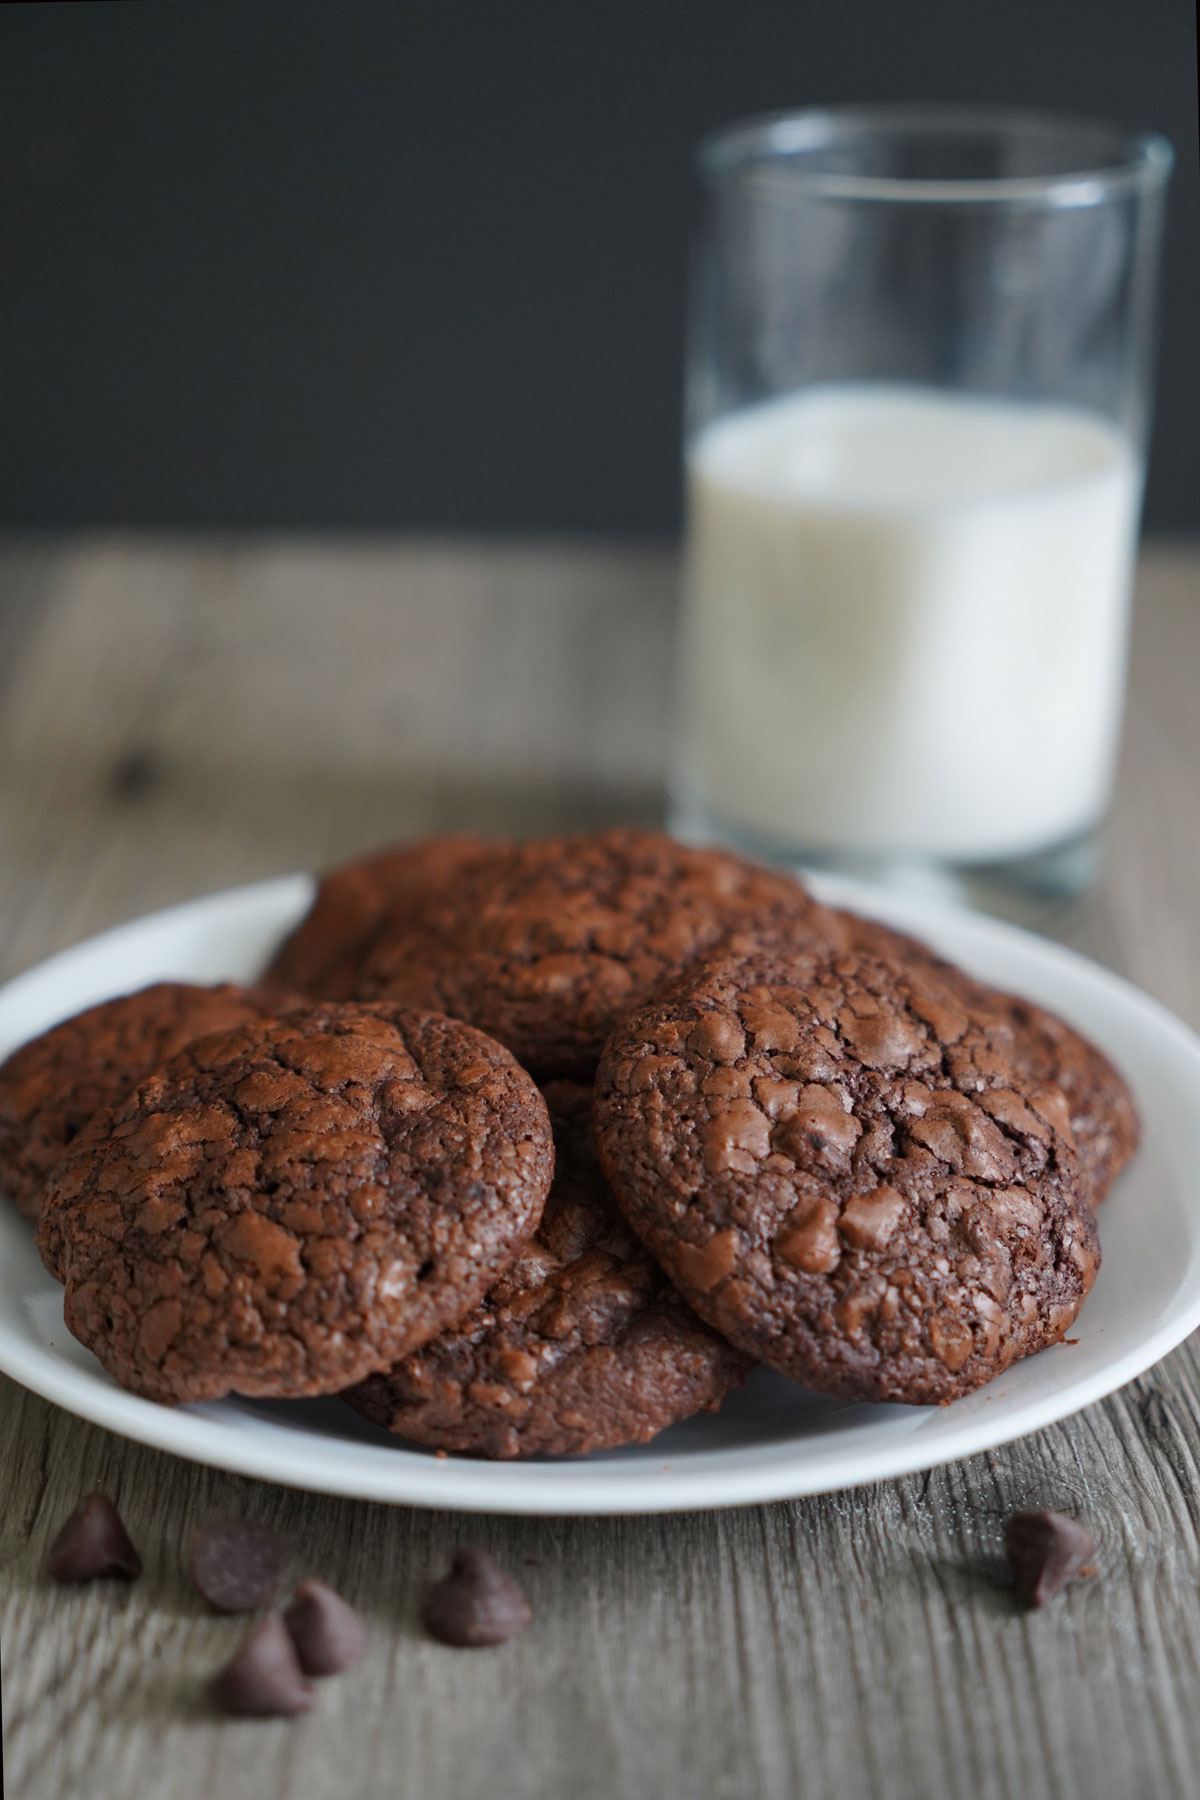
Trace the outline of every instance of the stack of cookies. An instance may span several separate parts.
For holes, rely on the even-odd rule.
[[[121,1385],[161,1402],[339,1393],[364,1415],[413,1443],[490,1456],[578,1453],[639,1441],[721,1400],[757,1360],[825,1394],[921,1403],[950,1401],[1066,1333],[1100,1263],[1094,1209],[1137,1144],[1137,1118],[1123,1081],[1101,1053],[1059,1019],[977,982],[911,938],[818,904],[791,876],[649,832],[617,831],[516,843],[445,837],[387,851],[326,874],[311,909],[253,989],[162,984],[90,1009],[19,1049],[0,1070],[0,1186],[37,1225],[42,1259],[64,1286],[66,1323]]]

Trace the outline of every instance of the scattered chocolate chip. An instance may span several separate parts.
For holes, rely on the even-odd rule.
[[[514,1638],[532,1622],[532,1611],[524,1593],[486,1552],[476,1549],[461,1549],[454,1556],[449,1574],[428,1590],[421,1614],[430,1633],[444,1643],[464,1647],[489,1647]]]
[[[268,1525],[247,1518],[230,1517],[193,1532],[189,1553],[189,1572],[196,1589],[215,1611],[223,1613],[247,1613],[269,1602],[280,1584],[288,1558],[287,1548]]]
[[[1084,1525],[1069,1516],[1050,1510],[1031,1510],[1012,1515],[1005,1523],[1006,1552],[1018,1591],[1029,1606],[1038,1607],[1057,1596],[1068,1583],[1086,1572],[1095,1551],[1095,1538]]]
[[[217,1704],[230,1713],[264,1716],[293,1715],[307,1710],[313,1704],[314,1692],[301,1667],[293,1640],[280,1614],[272,1611],[248,1633],[228,1663],[210,1680],[210,1692]]]
[[[47,1572],[57,1581],[84,1581],[103,1576],[113,1576],[128,1580],[136,1579],[142,1572],[142,1562],[126,1531],[114,1504],[105,1494],[94,1492],[83,1497],[56,1535],[47,1557]]]
[[[325,1676],[341,1672],[359,1661],[365,1652],[365,1633],[359,1616],[349,1604],[329,1586],[311,1577],[298,1582],[293,1599],[283,1616],[284,1622],[291,1635],[303,1670],[308,1676]]]

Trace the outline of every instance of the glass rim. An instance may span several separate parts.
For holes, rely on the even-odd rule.
[[[1166,183],[1174,163],[1174,148],[1162,133],[1067,114],[987,105],[865,105],[815,107],[751,116],[712,131],[700,140],[696,153],[700,174],[714,186],[734,176],[763,183],[786,184],[791,191],[828,199],[953,204],[1034,203],[1055,208],[1096,205],[1131,191],[1147,192]],[[1107,138],[1115,153],[1112,158],[1081,155],[1079,168],[1051,174],[991,178],[941,179],[862,175],[805,168],[803,153],[866,132],[896,136],[918,132],[980,141],[1074,135],[1081,144]]]

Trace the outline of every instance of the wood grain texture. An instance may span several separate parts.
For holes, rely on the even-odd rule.
[[[432,1800],[673,1800],[673,1796],[1119,1800],[1195,1794],[1200,1779],[1200,1362],[1191,1342],[1142,1380],[1069,1422],[967,1463],[843,1495],[735,1512],[604,1521],[466,1518],[307,1496],[205,1469],[129,1444],[0,1382],[0,1623],[7,1792],[18,1800],[428,1796]],[[268,543],[90,542],[0,546],[0,978],[111,922],[193,894],[327,860],[390,836],[451,826],[538,830],[660,815],[665,751],[675,562],[667,554],[577,547]],[[1199,1025],[1200,551],[1179,545],[1143,560],[1129,721],[1103,879],[1095,894],[1052,922],[1058,935],[1122,970]],[[367,1616],[371,1648],[360,1671],[322,1686],[314,1714],[294,1723],[222,1721],[205,1708],[201,1682],[237,1641],[239,1624],[207,1615],[183,1580],[183,1548],[192,1525],[235,1510],[271,1520],[296,1547],[296,1565],[336,1584]],[[458,1653],[429,1642],[416,1622],[419,1591],[464,1541],[486,1545],[526,1584],[537,1614],[530,1633],[496,1653]],[[1014,1506],[1046,1504],[1086,1513],[1100,1531],[1100,1574],[1039,1615],[1018,1612],[1002,1575],[1000,1521]],[[141,1582],[62,1591],[40,1574],[48,1539],[80,1493],[94,1486],[114,1495],[147,1562]]]

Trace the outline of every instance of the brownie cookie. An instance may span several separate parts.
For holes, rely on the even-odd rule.
[[[849,1397],[926,1403],[952,1400],[1064,1334],[1090,1287],[1100,1261],[1094,1221],[1057,1089],[1040,1090],[1012,1068],[1002,1038],[919,971],[863,955],[800,956],[760,953],[739,962],[704,965],[617,1028],[596,1076],[595,1115],[599,1156],[624,1212],[691,1305],[742,1349],[812,1388]]]
[[[385,923],[363,961],[360,996],[431,1008],[468,1020],[505,1044],[537,1076],[590,1080],[606,1037],[622,1014],[647,1000],[664,980],[721,944],[739,950],[754,946],[761,932],[786,924],[795,937],[825,942],[829,916],[793,878],[720,851],[688,848],[662,834],[625,828],[521,843],[466,868]]]
[[[994,989],[957,968],[921,942],[877,922],[841,913],[850,946],[890,960],[923,968],[959,990],[972,1010],[988,1013],[1011,1037],[1011,1055],[1022,1076],[1038,1085],[1055,1084],[1064,1092],[1081,1165],[1090,1187],[1093,1204],[1098,1204],[1136,1151],[1140,1138],[1140,1122],[1129,1088],[1118,1071],[1100,1049],[1057,1016],[1021,998]]]
[[[336,1391],[393,1362],[464,1315],[510,1263],[539,1221],[553,1169],[553,1142],[544,1100],[508,1052],[461,1022],[389,1008],[329,1005],[200,1039],[146,1079],[121,1106],[95,1117],[59,1165],[44,1204],[38,1243],[65,1280],[65,1322],[120,1384],[157,1401],[186,1402],[239,1393],[288,1397]]]
[[[86,1009],[18,1048],[0,1067],[0,1188],[28,1218],[37,1219],[47,1182],[67,1147],[96,1112],[122,1101],[146,1075],[197,1037],[278,1012],[288,1001],[279,994],[268,996],[230,984],[210,987],[179,983],[159,983]]]
[[[322,1000],[351,1000],[357,995],[362,958],[384,916],[422,895],[426,888],[453,877],[459,868],[497,848],[467,834],[430,838],[392,847],[327,871],[320,877],[314,903],[302,921],[283,942],[261,978],[264,986],[289,989]]]
[[[555,1178],[540,1226],[522,1254],[465,1321],[384,1373],[374,1374],[344,1396],[359,1412],[398,1435],[435,1447],[496,1457],[581,1453],[649,1440],[668,1425],[702,1410],[716,1411],[728,1389],[743,1378],[751,1361],[710,1330],[682,1301],[622,1220],[597,1164],[591,1128],[591,1090],[571,1083],[550,1083],[545,1090],[557,1148]]]

